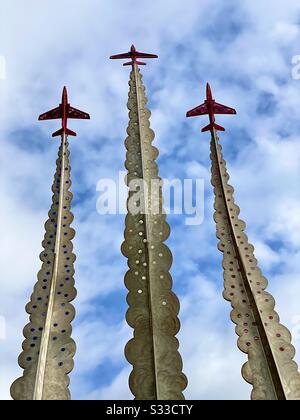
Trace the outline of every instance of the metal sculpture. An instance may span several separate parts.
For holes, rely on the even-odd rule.
[[[130,52],[110,58],[131,58],[132,71],[130,75],[128,108],[129,116],[128,136],[125,142],[127,153],[125,165],[128,171],[127,184],[129,188],[128,211],[126,219],[125,240],[122,246],[122,252],[128,259],[129,270],[125,278],[125,283],[129,293],[127,299],[129,307],[127,314],[127,322],[134,330],[134,337],[127,345],[125,350],[126,358],[133,366],[129,382],[131,390],[137,400],[184,400],[183,392],[188,382],[182,371],[182,361],[178,351],[179,343],[175,336],[181,327],[178,319],[179,302],[172,290],[172,279],[169,272],[172,262],[172,255],[165,243],[171,231],[166,221],[166,216],[162,209],[162,194],[157,164],[158,150],[152,146],[155,134],[150,128],[150,111],[146,108],[147,100],[141,75],[136,58],[156,58],[154,54],[138,53],[133,45]],[[135,197],[139,189],[139,199]]]
[[[223,253],[224,283],[224,298],[232,303],[231,319],[236,325],[236,331],[239,337],[238,344],[239,349],[248,355],[248,360],[243,367],[242,374],[245,380],[253,386],[252,395],[252,400],[287,400],[300,399],[300,376],[297,365],[293,360],[296,351],[291,344],[291,335],[288,329],[280,324],[278,314],[274,311],[275,303],[274,298],[265,291],[268,283],[258,267],[254,252],[254,247],[248,242],[248,238],[244,232],[246,225],[239,217],[240,209],[235,203],[233,195],[234,191],[233,187],[228,183],[229,177],[216,130],[225,132],[224,128],[215,123],[215,114],[236,114],[236,110],[214,102],[209,84],[207,84],[207,98],[205,103],[188,112],[187,117],[209,114],[210,124],[203,131],[211,131],[212,184],[214,188],[215,200],[215,213],[214,217],[217,228],[217,236],[220,241],[217,248]]]
[[[24,329],[23,351],[19,358],[19,364],[24,369],[23,376],[15,381],[11,388],[11,395],[16,400],[65,400],[70,399],[68,375],[73,368],[73,359],[76,347],[71,337],[72,328],[71,323],[75,315],[74,307],[70,303],[76,297],[76,290],[74,286],[74,263],[76,258],[73,252],[72,240],[76,232],[70,227],[73,220],[73,215],[70,210],[73,196],[70,191],[71,183],[71,169],[69,161],[68,135],[77,136],[74,132],[67,128],[67,118],[90,119],[89,115],[71,107],[68,102],[67,89],[64,87],[61,105],[57,108],[40,116],[39,120],[44,120],[62,118],[62,129],[53,134],[53,137],[61,135],[61,143],[58,155],[56,172],[52,189],[53,193],[52,204],[49,214],[49,218],[45,225],[46,232],[43,243],[43,250],[39,257],[43,263],[30,301],[25,308],[30,317],[30,322]]]

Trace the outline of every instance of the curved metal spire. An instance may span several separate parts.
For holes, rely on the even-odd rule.
[[[222,155],[222,150],[218,142],[218,137],[213,134],[211,144],[212,174],[212,182],[215,193],[215,219],[217,226],[217,236],[220,240],[219,249],[223,252],[224,284],[225,288],[224,298],[232,303],[233,310],[230,317],[237,326],[236,331],[239,336],[238,346],[243,352],[248,354],[248,361],[244,366],[242,372],[244,379],[253,385],[252,398],[262,400],[275,400],[300,399],[300,377],[296,363],[292,360],[295,354],[295,350],[291,343],[291,335],[287,328],[280,324],[278,314],[274,311],[275,301],[273,297],[265,291],[268,283],[258,266],[254,253],[254,248],[249,242],[244,230],[246,225],[238,216],[240,212],[239,207],[235,204],[233,194],[234,190],[228,183],[229,178],[226,168],[226,163]]]
[[[15,381],[11,388],[11,394],[14,400],[65,400],[70,399],[68,375],[73,368],[73,359],[75,352],[75,344],[71,337],[72,328],[71,323],[75,315],[74,307],[70,303],[76,296],[76,290],[74,286],[74,263],[76,258],[73,252],[72,240],[76,232],[70,227],[73,220],[73,215],[70,210],[73,196],[70,190],[71,185],[69,155],[68,145],[67,126],[64,125],[54,181],[52,188],[53,194],[49,218],[45,225],[46,232],[43,243],[43,250],[40,256],[42,266],[30,301],[25,308],[30,317],[30,322],[24,329],[23,351],[19,358],[19,364],[24,369],[23,376]]]
[[[176,296],[172,291],[172,279],[169,272],[172,262],[172,255],[168,247],[164,243],[169,236],[170,228],[166,221],[166,217],[162,209],[162,194],[156,159],[159,151],[151,145],[155,136],[150,127],[150,112],[146,107],[147,101],[140,71],[136,62],[133,62],[130,77],[130,87],[128,104],[129,116],[128,136],[125,142],[127,153],[125,165],[128,171],[127,183],[129,187],[128,212],[126,219],[125,240],[122,246],[122,252],[128,259],[129,270],[125,277],[125,284],[129,291],[127,299],[129,307],[127,314],[127,322],[134,330],[134,337],[127,345],[125,350],[126,358],[133,366],[129,382],[131,390],[137,400],[180,400],[184,399],[182,392],[186,387],[188,381],[182,371],[182,361],[178,351],[179,343],[175,336],[181,327],[178,319],[179,307],[179,302]],[[138,211],[133,211],[136,191],[136,187],[140,188],[139,207]]]
[[[240,209],[235,203],[233,195],[235,189],[228,183],[229,177],[216,130],[212,123],[210,128],[211,136],[212,181],[215,195],[215,213],[214,217],[217,227],[217,236],[220,240],[218,247],[223,254],[224,282],[224,298],[231,302],[232,308],[231,319],[236,325],[236,331],[239,336],[238,343],[239,349],[248,355],[248,361],[243,367],[242,372],[243,378],[253,386],[252,399],[257,400],[287,400],[300,399],[300,376],[297,365],[293,360],[296,351],[291,344],[291,335],[288,329],[280,324],[278,314],[274,311],[275,299],[265,291],[268,283],[258,266],[254,253],[254,247],[250,244],[244,231],[246,224],[239,217]]]

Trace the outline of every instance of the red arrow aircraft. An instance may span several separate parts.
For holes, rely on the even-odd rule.
[[[122,65],[127,66],[136,64],[139,65],[146,65],[146,63],[137,61],[137,58],[158,58],[158,56],[154,54],[142,53],[136,50],[135,46],[133,45],[132,44],[130,51],[126,53],[111,56],[110,59],[124,59],[131,58],[129,59],[133,60]]]
[[[68,101],[67,87],[64,87],[62,97],[62,103],[58,107],[43,114],[39,116],[39,120],[43,120],[62,119],[62,128],[53,134],[52,137],[60,136],[64,134],[72,136],[78,135],[73,131],[67,128],[67,122],[68,118],[75,119],[90,119],[90,115],[75,108],[71,107]]]
[[[207,97],[204,103],[189,111],[188,111],[186,116],[189,117],[199,116],[209,114],[210,124],[202,129],[202,132],[208,131],[212,131],[213,129],[221,131],[226,131],[223,127],[215,123],[215,114],[229,114],[233,115],[236,114],[236,110],[234,109],[218,103],[213,99],[210,85],[207,83],[206,91]]]

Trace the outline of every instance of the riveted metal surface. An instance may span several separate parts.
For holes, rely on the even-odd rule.
[[[187,384],[187,380],[182,371],[182,361],[178,351],[179,343],[175,336],[181,327],[178,319],[179,307],[179,302],[172,290],[172,279],[169,272],[172,262],[172,254],[164,242],[169,237],[170,229],[166,221],[166,216],[162,209],[162,195],[161,186],[157,189],[151,187],[156,183],[160,183],[156,161],[158,150],[151,145],[155,136],[150,127],[150,112],[146,107],[147,101],[140,71],[134,64],[130,77],[130,87],[128,104],[129,116],[128,136],[125,143],[127,150],[126,167],[128,171],[127,183],[130,187],[128,203],[134,199],[134,181],[144,180],[146,186],[142,192],[143,210],[134,214],[129,209],[126,219],[125,241],[122,246],[122,252],[128,259],[129,270],[125,278],[125,284],[129,291],[127,299],[129,307],[127,314],[127,322],[134,330],[134,338],[127,344],[125,352],[128,361],[134,366],[130,378],[130,388],[136,399],[141,400],[184,400],[183,392]]]
[[[26,311],[30,314],[30,322],[24,329],[23,351],[19,358],[19,364],[24,369],[23,376],[15,381],[11,388],[11,395],[16,400],[65,400],[70,399],[68,375],[73,368],[73,357],[75,353],[75,344],[71,337],[71,322],[75,315],[74,307],[69,303],[76,297],[76,290],[74,286],[74,264],[75,258],[72,242],[75,232],[70,226],[73,220],[73,216],[70,210],[73,195],[69,190],[71,186],[68,144],[67,136],[63,135],[57,162],[57,167],[53,187],[53,198],[48,220],[45,225],[46,232],[43,243],[43,251],[40,256],[42,267],[30,301],[26,307]]]
[[[248,355],[248,361],[243,367],[242,372],[244,379],[253,386],[252,399],[257,400],[300,400],[300,376],[297,365],[293,360],[296,351],[291,344],[291,335],[288,329],[280,324],[278,314],[274,311],[275,303],[274,298],[265,291],[268,283],[258,267],[254,252],[254,248],[249,242],[244,230],[246,225],[239,217],[240,209],[235,203],[233,195],[235,189],[228,183],[229,177],[226,168],[226,163],[222,155],[222,149],[215,131],[213,129],[211,143],[212,179],[215,195],[215,213],[214,217],[217,227],[217,236],[220,240],[218,247],[223,253],[224,283],[224,298],[230,301],[233,309],[231,315],[232,320],[236,325],[236,331],[239,337],[238,344],[239,349]]]

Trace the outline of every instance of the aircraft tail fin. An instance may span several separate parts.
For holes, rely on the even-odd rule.
[[[201,131],[204,132],[212,130],[213,128],[218,131],[226,131],[224,130],[226,129],[221,126],[215,123],[211,124],[210,124],[202,129]]]
[[[137,61],[133,62],[133,61],[125,63],[124,62],[123,66],[129,66],[134,64],[141,65],[146,65],[146,63],[141,62]]]
[[[67,128],[64,132],[64,129],[63,128],[59,130],[52,134],[52,137],[62,136],[65,133],[67,135],[73,136],[77,136],[77,134],[73,131]]]

